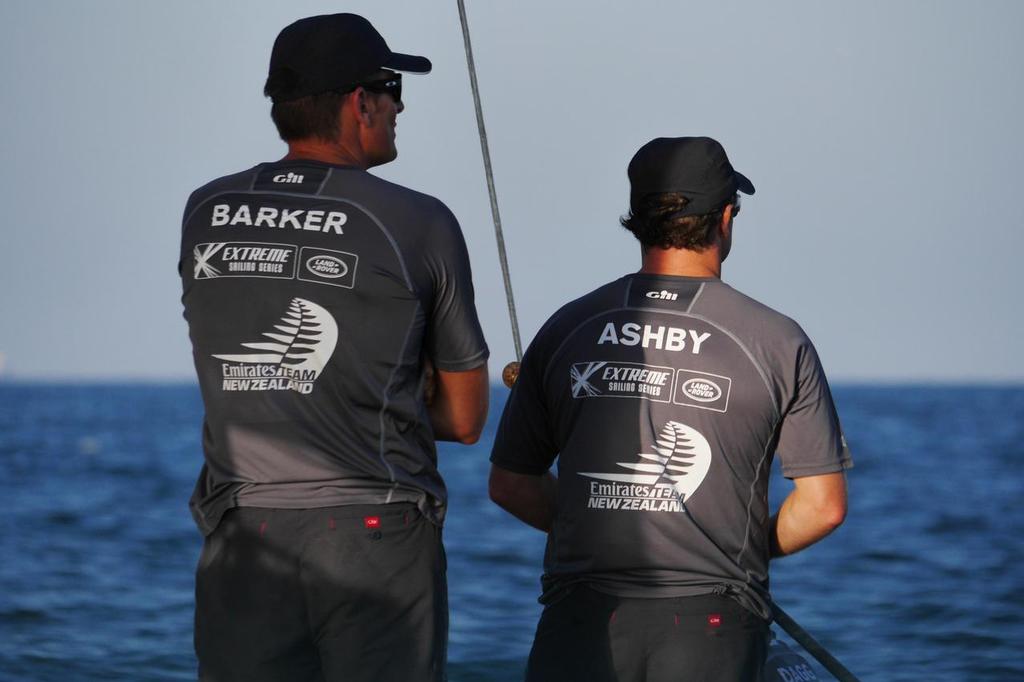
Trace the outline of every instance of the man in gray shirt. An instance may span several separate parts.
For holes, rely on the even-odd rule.
[[[445,676],[447,601],[441,529],[448,496],[437,467],[434,439],[475,443],[487,412],[487,349],[476,314],[468,257],[459,224],[441,201],[369,175],[366,169],[394,160],[396,119],[403,110],[400,71],[427,73],[431,66],[426,58],[393,53],[369,22],[354,14],[303,18],[284,29],[275,41],[265,92],[274,102],[271,115],[289,150],[285,158],[215,180],[192,193],[185,210],[179,265],[185,312],[205,408],[203,435],[205,461],[190,506],[206,538],[196,576],[196,646],[202,680],[442,680]]]
[[[721,264],[729,253],[740,193],[753,194],[751,181],[733,169],[719,143],[708,138],[658,138],[641,148],[630,163],[631,212],[622,222],[642,244],[642,268],[562,307],[542,327],[525,355],[520,374],[507,403],[493,448],[490,493],[497,503],[528,524],[548,532],[542,601],[545,605],[529,661],[527,680],[755,680],[764,663],[770,610],[768,558],[791,554],[821,539],[843,521],[846,509],[845,468],[852,466],[825,376],[810,340],[796,323],[721,282]],[[795,486],[777,514],[769,516],[767,486],[774,454]],[[558,477],[548,471],[557,458]]]

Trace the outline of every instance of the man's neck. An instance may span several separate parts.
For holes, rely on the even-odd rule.
[[[721,278],[721,261],[717,244],[702,251],[694,251],[683,249],[664,249],[653,247],[642,250],[642,264],[640,272],[646,274],[669,275],[706,278],[708,277]]]
[[[357,167],[366,170],[369,165],[361,149],[356,145],[348,145],[343,142],[329,142],[317,139],[303,139],[288,142],[288,152],[281,161],[289,161],[303,159],[338,165]]]

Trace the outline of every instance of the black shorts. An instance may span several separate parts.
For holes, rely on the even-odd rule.
[[[211,682],[233,680],[249,682],[412,681],[440,681],[445,679],[447,628],[446,564],[439,529],[410,504],[348,506],[306,510],[239,508],[229,512],[203,546],[196,577],[195,643],[201,680]]]
[[[526,682],[664,682],[755,682],[764,663],[768,642],[768,623],[729,597],[713,595],[673,598],[636,599],[613,596],[579,585],[566,596],[545,608],[539,622],[527,669]]]

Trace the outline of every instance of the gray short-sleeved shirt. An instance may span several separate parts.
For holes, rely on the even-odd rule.
[[[447,494],[437,468],[433,434],[422,398],[422,358],[427,355],[440,370],[463,371],[481,366],[489,356],[475,310],[468,255],[457,220],[439,200],[377,178],[362,170],[307,161],[269,163],[213,181],[192,194],[185,209],[179,267],[183,285],[183,303],[206,413],[203,431],[205,462],[190,506],[201,530],[212,533],[225,509],[235,506],[299,508],[412,501],[437,523],[442,522]]]
[[[634,274],[615,281],[563,307],[542,328],[525,355],[518,380],[505,407],[491,459],[498,466],[518,473],[541,474],[558,459],[558,507],[544,562],[547,584],[584,580],[602,590],[625,596],[682,596],[728,590],[754,610],[767,617],[769,548],[767,487],[770,464],[777,451],[787,478],[837,472],[852,466],[825,376],[813,346],[797,323],[738,292],[719,280]]]

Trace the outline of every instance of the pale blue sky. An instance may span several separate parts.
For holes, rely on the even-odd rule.
[[[1024,2],[818,2],[496,2],[467,1],[523,337],[527,341],[557,306],[639,266],[639,248],[616,221],[627,205],[626,165],[633,152],[651,137],[707,134],[722,140],[735,166],[752,179],[759,191],[745,203],[724,280],[798,320],[814,339],[832,380],[1024,380],[1022,278],[1016,262],[1024,248],[1016,196],[1024,153]],[[0,6],[0,68],[3,234],[0,341],[8,378],[191,378],[192,370],[175,269],[181,209],[188,192],[208,179],[283,155],[261,93],[271,43],[280,28],[302,15],[351,10],[369,17],[394,49],[430,56],[434,73],[405,79],[406,112],[398,119],[399,160],[374,172],[443,199],[460,219],[470,248],[480,311],[496,372],[513,354],[455,2],[208,2],[5,0]]]

